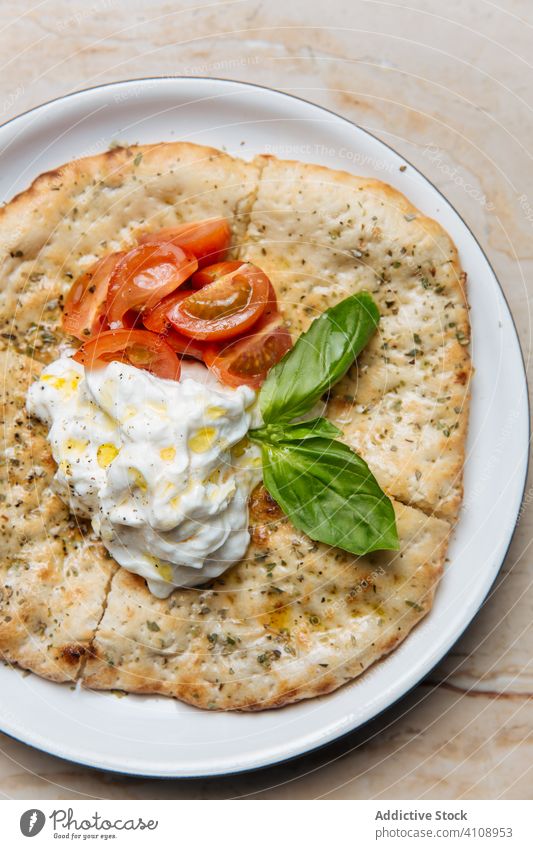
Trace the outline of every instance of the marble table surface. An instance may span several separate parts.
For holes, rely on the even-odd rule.
[[[0,121],[69,91],[117,79],[174,74],[227,77],[267,85],[305,97],[345,115],[391,144],[423,171],[450,199],[484,246],[502,284],[517,323],[527,367],[531,356],[531,277],[533,273],[532,63],[533,5],[527,0],[345,0],[290,0],[227,0],[223,2],[143,0],[3,0],[0,33]],[[532,571],[533,487],[528,483],[518,526],[502,571],[484,607],[448,657],[412,693],[363,732],[292,763],[245,776],[214,780],[161,782],[115,776],[69,764],[0,735],[0,795],[5,798],[38,799],[114,798],[119,799],[256,797],[261,798],[531,798],[533,788],[533,634]]]

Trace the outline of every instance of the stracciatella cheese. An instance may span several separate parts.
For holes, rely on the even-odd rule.
[[[40,379],[30,387],[27,399],[27,411],[49,424],[49,440],[57,468],[53,487],[74,513],[89,518],[109,552],[121,566],[144,577],[153,595],[164,598],[177,586],[193,586],[217,576],[244,556],[249,540],[247,502],[251,490],[260,478],[259,450],[247,441],[246,434],[250,426],[255,393],[249,387],[225,388],[200,364],[184,365],[180,381],[165,380],[118,361],[90,371],[65,354],[42,371]]]

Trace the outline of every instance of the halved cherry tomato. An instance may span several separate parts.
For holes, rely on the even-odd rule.
[[[106,256],[94,263],[86,272],[76,279],[68,293],[65,301],[62,322],[64,330],[82,341],[102,329],[109,283],[112,272],[119,261],[124,256],[124,252],[117,252]]]
[[[268,295],[267,304],[264,312],[261,318],[261,321],[264,322],[268,319],[277,315],[279,312],[276,293],[272,285],[269,280],[269,291]]]
[[[142,326],[141,317],[140,313],[132,309],[127,311],[122,318],[122,322],[123,328],[127,329],[131,329]],[[102,329],[108,330],[109,328],[107,324],[102,327]]]
[[[175,227],[167,227],[155,232],[141,235],[138,240],[139,244],[151,242],[171,243],[189,251],[197,257],[199,267],[215,263],[223,259],[230,245],[231,239],[231,232],[229,224],[225,218],[212,218],[183,224]]]
[[[246,263],[238,260],[236,261],[226,261],[220,262],[201,268],[192,275],[190,282],[193,288],[200,289],[227,274],[236,270]]]
[[[262,270],[249,263],[240,266],[237,270],[223,276],[187,297],[169,312],[169,318],[175,329],[187,336],[196,339],[213,341],[231,338],[241,334],[255,323],[264,312],[268,302],[270,287],[270,282]]]
[[[189,282],[196,289],[202,288],[223,276],[236,270],[247,263],[240,261],[227,261],[217,263],[199,270],[193,274]],[[269,292],[267,304],[263,317],[270,316],[278,312],[278,307],[276,293],[271,283],[269,283]]]
[[[167,343],[175,352],[181,356],[191,357],[202,362],[204,361],[207,344],[187,337],[172,329],[170,329],[163,337]]]
[[[147,243],[126,253],[115,267],[111,276],[107,300],[107,319],[111,327],[121,327],[124,315],[128,310],[138,308],[149,309],[165,296],[179,287],[199,267],[196,258],[190,253],[172,244],[154,243]]]
[[[165,298],[151,310],[146,312],[142,316],[142,320],[145,327],[154,332],[163,335],[166,341],[177,353],[193,357],[199,360],[203,360],[205,344],[189,338],[176,331],[171,325],[168,316],[168,312],[190,294],[190,291],[180,289]]]
[[[142,322],[146,328],[156,333],[164,334],[170,329],[171,325],[168,312],[174,307],[191,294],[190,290],[180,288],[164,298],[151,309],[144,312],[142,316]]]
[[[234,387],[245,384],[256,390],[262,385],[269,371],[284,355],[292,346],[292,340],[289,332],[284,324],[282,317],[279,313],[266,319],[262,318],[247,337],[237,339],[224,346],[208,345],[204,357],[204,361],[222,383]]]
[[[121,361],[148,371],[153,374],[163,378],[178,380],[181,372],[180,363],[175,353],[162,336],[158,335],[147,330],[134,330],[120,329],[103,332],[84,343],[74,355],[74,359],[82,364],[87,368],[98,368],[112,361]]]

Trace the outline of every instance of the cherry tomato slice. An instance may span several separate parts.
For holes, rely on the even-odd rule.
[[[277,316],[279,312],[276,293],[271,283],[269,281],[269,291],[268,295],[267,304],[264,312],[260,320],[263,322],[272,317]]]
[[[268,303],[270,283],[263,271],[250,263],[246,263],[234,271],[221,277],[189,296],[170,311],[169,318],[175,329],[187,336],[196,339],[213,341],[232,338],[241,334],[250,327],[261,317]]]
[[[179,287],[197,268],[197,260],[193,255],[172,244],[147,243],[128,252],[116,265],[111,276],[107,300],[107,319],[110,326],[116,328],[121,326],[126,312],[131,309],[149,309],[165,296]]]
[[[128,310],[124,315],[122,321],[123,328],[127,329],[131,329],[135,328],[142,327],[141,316],[137,311],[133,310]],[[110,328],[106,325],[102,329],[108,330]]]
[[[103,332],[84,343],[74,355],[74,359],[90,369],[101,367],[112,361],[121,361],[145,370],[161,378],[178,380],[181,372],[180,363],[174,351],[167,343],[163,337],[146,330],[132,330],[120,329]]]
[[[144,312],[142,316],[142,322],[146,328],[156,333],[165,334],[171,326],[170,320],[167,313],[174,307],[191,294],[190,290],[179,289],[164,298],[151,309]]]
[[[176,353],[192,357],[201,361],[204,354],[205,344],[189,338],[172,328],[167,313],[177,304],[190,294],[190,291],[180,289],[165,298],[151,310],[144,313],[142,319],[144,326],[148,329],[164,336],[165,340]]]
[[[266,319],[261,319],[248,336],[233,341],[223,347],[219,345],[208,345],[204,358],[206,364],[223,384],[235,387],[245,384],[257,390],[264,381],[269,371],[284,355],[292,346],[292,340],[281,315],[277,314]]]
[[[227,274],[236,270],[246,263],[242,261],[227,261],[220,262],[199,270],[193,274],[189,282],[196,289],[202,288],[212,282]],[[278,313],[277,297],[274,289],[271,283],[269,283],[269,292],[267,304],[262,319]]]
[[[83,274],[75,280],[65,299],[62,321],[63,327],[66,332],[83,341],[89,336],[93,335],[102,329],[109,283],[112,272],[119,261],[126,253],[118,252],[106,256],[95,263]]]
[[[181,356],[191,357],[202,362],[204,361],[207,344],[187,337],[172,329],[170,329],[163,337],[167,343],[175,352]]]
[[[223,276],[238,269],[246,263],[238,261],[228,261],[220,262],[201,268],[192,275],[190,282],[193,288],[199,289],[213,282]]]
[[[172,243],[190,252],[197,257],[199,267],[215,263],[224,258],[231,242],[231,232],[229,224],[225,218],[212,218],[199,221],[187,223],[173,227],[167,227],[155,232],[141,235],[138,240],[139,244],[150,242]]]

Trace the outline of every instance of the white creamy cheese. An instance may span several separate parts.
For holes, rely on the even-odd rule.
[[[57,467],[53,487],[74,513],[91,519],[93,528],[117,562],[125,568],[146,578],[151,593],[164,599],[178,586],[194,586],[217,576],[243,556],[249,543],[247,502],[250,491],[260,478],[260,451],[246,440],[255,394],[249,387],[225,388],[200,364],[183,365],[180,381],[165,380],[126,364],[115,362],[91,372],[65,354],[42,371],[40,379],[30,387],[27,399],[27,411],[49,424],[49,441]]]

